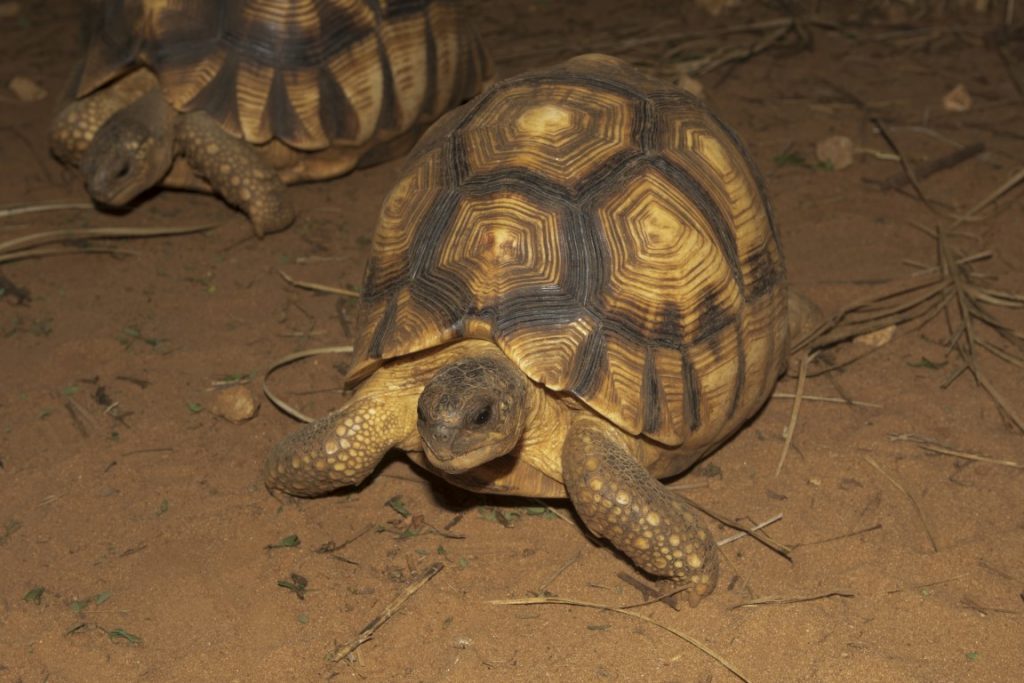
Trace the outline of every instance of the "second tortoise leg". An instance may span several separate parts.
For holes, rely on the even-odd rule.
[[[230,204],[239,208],[248,216],[256,233],[260,235],[282,230],[294,221],[294,210],[286,194],[286,187],[276,172],[251,145],[228,134],[213,119],[203,112],[193,112],[179,116],[176,134],[179,149],[195,173],[206,180],[214,191]]]
[[[66,104],[56,115],[50,129],[50,145],[55,156],[63,162],[78,167],[99,129],[115,114],[157,87],[156,78],[141,69],[124,78],[116,87],[107,87],[80,99],[75,99]]]
[[[718,551],[711,535],[694,510],[642,467],[628,450],[625,441],[612,426],[597,418],[581,417],[572,425],[563,447],[562,462],[565,486],[578,514],[592,532],[607,539],[646,572],[687,585],[689,604],[694,605],[714,590],[718,572]]]

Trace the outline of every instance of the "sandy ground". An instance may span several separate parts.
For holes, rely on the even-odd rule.
[[[212,197],[156,192],[122,216],[82,210],[11,217],[0,222],[0,240],[58,227],[218,224],[203,235],[112,243],[123,255],[72,254],[6,263],[0,303],[0,681],[391,680],[435,681],[644,680],[665,682],[737,680],[726,669],[658,624],[701,640],[753,681],[1024,681],[1024,474],[1019,468],[928,453],[892,435],[915,434],[988,458],[1024,462],[1022,439],[968,374],[941,388],[958,362],[942,315],[923,327],[906,326],[887,345],[834,373],[807,379],[808,395],[848,397],[871,406],[805,401],[785,466],[775,474],[793,401],[776,397],[731,442],[673,485],[725,517],[753,523],[782,514],[767,533],[793,550],[788,560],[750,538],[726,545],[720,589],[695,609],[673,610],[660,602],[633,610],[648,620],[579,606],[507,606],[489,601],[542,594],[613,606],[636,604],[644,597],[618,574],[638,575],[620,554],[587,540],[566,503],[551,502],[557,517],[536,501],[487,498],[453,489],[393,456],[367,485],[341,495],[301,502],[275,499],[262,486],[259,463],[270,446],[297,425],[264,400],[257,417],[239,426],[210,413],[219,385],[258,376],[273,360],[296,350],[351,342],[354,302],[290,287],[277,273],[345,288],[359,285],[379,204],[400,169],[392,162],[338,180],[292,188],[303,215],[287,232],[256,241],[243,218]],[[828,312],[935,261],[935,241],[924,232],[977,204],[1024,166],[1020,18],[1015,41],[997,39],[998,16],[916,17],[894,14],[869,17],[887,26],[812,28],[813,44],[772,50],[701,76],[709,102],[743,135],[764,173],[784,239],[792,283]],[[710,17],[688,5],[646,1],[568,3],[491,1],[473,4],[502,75],[595,49],[624,55],[670,77],[687,44],[664,36],[781,16],[763,8]],[[77,2],[21,2],[18,16],[0,19],[0,82],[26,75],[52,94],[41,102],[21,103],[5,89],[0,110],[0,204],[87,200],[80,179],[48,156],[45,127],[76,56]],[[1024,292],[1024,197],[1019,186],[992,204],[952,242],[966,254],[990,251],[976,266],[995,288]],[[275,390],[312,415],[338,406],[346,357],[338,354],[290,366],[273,377]],[[902,152],[915,164],[937,159],[967,144],[984,143],[985,152],[919,184],[938,209],[932,211],[908,189],[883,191],[872,183],[901,171],[870,119],[879,117]],[[443,568],[347,660],[325,661],[436,562]],[[1024,412],[1024,371],[980,351],[979,366],[1013,409]],[[836,171],[816,161],[815,143],[830,135],[847,135],[857,150],[852,167]],[[974,98],[968,112],[945,111],[942,96],[961,83]],[[1024,317],[1000,308],[1000,318],[1022,330]],[[764,33],[734,36],[729,44],[751,43]]]

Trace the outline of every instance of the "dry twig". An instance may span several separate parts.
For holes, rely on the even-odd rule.
[[[976,362],[978,352],[985,351],[1005,362],[1024,368],[1024,334],[1001,322],[987,307],[1016,308],[1024,307],[1024,296],[988,286],[975,268],[977,263],[992,256],[990,249],[967,254],[953,246],[954,238],[980,239],[972,233],[956,230],[964,221],[975,220],[981,211],[1024,181],[1024,169],[1020,169],[965,213],[933,229],[915,225],[936,242],[936,264],[878,294],[872,295],[848,305],[794,344],[794,352],[823,349],[885,327],[913,322],[923,325],[943,313],[949,333],[948,352],[955,354],[960,361],[941,386],[947,387],[963,374],[969,374],[990,397],[1010,423],[1024,434],[1024,419],[1007,401]],[[983,331],[1002,340],[1002,346],[984,338]],[[851,361],[826,368],[831,371]]]
[[[278,408],[295,419],[305,422],[313,422],[315,418],[309,417],[280,398],[269,389],[268,382],[270,375],[282,367],[299,360],[318,355],[338,353],[350,353],[354,350],[352,346],[337,346],[316,348],[289,354],[275,361],[263,374],[261,380],[262,390],[269,400]]]
[[[107,238],[129,239],[182,235],[205,231],[217,226],[217,223],[198,226],[154,228],[152,227],[105,227],[64,229],[31,233],[0,243],[0,262],[66,253],[67,249],[38,249],[43,245],[71,241]],[[77,253],[112,252],[117,250],[105,248],[84,247],[73,251]]]
[[[848,399],[840,397],[834,397],[810,395],[803,394],[801,398],[801,401],[834,403],[852,406],[880,409],[885,407],[879,404]],[[774,392],[771,397],[774,399],[796,399],[799,394],[784,392]]]
[[[330,293],[352,297],[359,297],[360,293],[350,289],[333,287],[312,282],[296,280],[278,268],[279,275],[288,283],[293,286],[314,291]]]
[[[91,203],[73,202],[54,202],[29,205],[16,205],[0,207],[0,218],[6,218],[14,216],[47,211],[67,210],[78,209],[93,209],[94,207]]]
[[[916,444],[922,449],[929,452],[978,462],[982,462],[1021,469],[1024,469],[1024,465],[1012,460],[1001,460],[982,455],[962,451],[942,445],[933,440],[913,434],[891,434],[889,438],[893,441],[903,441]]]
[[[441,563],[434,563],[428,567],[418,579],[403,590],[401,594],[386,607],[383,612],[365,626],[355,638],[342,646],[338,646],[328,657],[329,661],[337,662],[348,656],[364,643],[373,637],[374,633],[398,611],[410,597],[420,589],[445,566]]]
[[[806,379],[808,366],[814,354],[804,353],[800,355],[799,366],[799,371],[796,391],[782,451],[775,472],[776,478],[780,474],[788,453],[795,432]]]
[[[777,513],[768,519],[751,527],[751,531],[755,532],[779,521],[783,518],[783,513]],[[744,530],[731,536],[721,539],[717,541],[717,546],[720,547],[736,541],[751,535],[750,533]]]
[[[938,547],[927,520],[917,501],[902,484],[886,472],[869,456],[865,455],[864,459],[888,480],[891,484],[905,495],[911,503],[920,520],[934,552],[938,553]]]
[[[850,598],[855,597],[855,593],[839,590],[836,590],[818,594],[802,596],[767,596],[735,605],[733,609],[752,607],[793,604],[798,603],[816,601],[834,597]]]
[[[917,180],[923,180],[938,172],[950,169],[973,158],[985,150],[985,144],[978,142],[961,148],[930,162],[920,164],[912,169],[913,175]],[[905,171],[889,177],[881,181],[868,180],[868,182],[876,183],[880,189],[885,190],[898,189],[910,183],[910,177]]]
[[[668,632],[683,640],[708,655],[724,667],[740,680],[749,683],[749,679],[738,671],[736,667],[697,639],[683,632],[661,623],[645,615],[622,608],[555,597],[538,597],[530,598],[499,600],[490,600],[489,604],[502,605],[546,605],[554,604],[588,608],[597,610],[613,612],[643,621]]]

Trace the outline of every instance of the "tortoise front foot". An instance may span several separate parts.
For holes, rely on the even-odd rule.
[[[286,194],[286,187],[276,172],[251,145],[228,134],[211,118],[202,111],[182,115],[178,122],[177,141],[184,156],[195,173],[206,180],[213,190],[233,206],[237,207],[248,216],[257,235],[277,232],[289,226],[295,218],[295,212]]]
[[[311,497],[327,493],[346,486],[359,484],[374,470],[388,450],[402,441],[410,431],[409,418],[397,413],[395,402],[389,403],[374,399],[360,399],[358,397],[341,410],[309,424],[287,436],[273,448],[264,463],[265,486],[296,496]]]
[[[714,590],[718,571],[718,553],[712,537],[693,509],[646,471],[627,450],[626,441],[612,426],[596,418],[584,417],[573,423],[563,447],[562,461],[565,486],[578,514],[592,532],[605,538],[632,559],[637,566],[651,574],[687,585],[689,603],[693,606]]]

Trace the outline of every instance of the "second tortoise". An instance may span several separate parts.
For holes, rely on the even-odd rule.
[[[123,206],[154,186],[214,192],[243,211],[259,235],[291,224],[295,211],[285,192],[285,184],[329,178],[406,153],[427,123],[479,92],[490,79],[490,62],[476,34],[451,0],[381,3],[364,0],[281,0],[212,2],[208,0],[116,0],[89,3],[88,43],[71,85],[71,102],[58,113],[51,129],[51,146],[57,158],[82,170],[90,196],[102,205]]]

